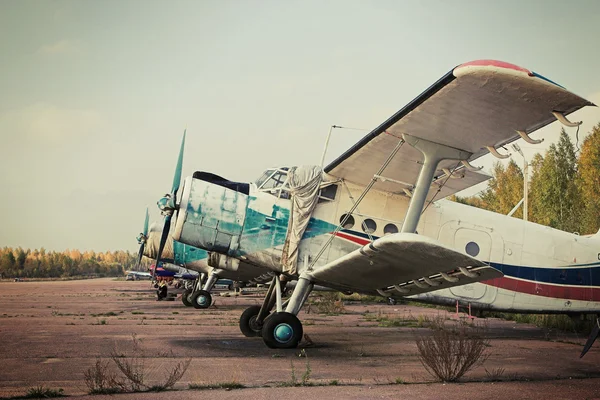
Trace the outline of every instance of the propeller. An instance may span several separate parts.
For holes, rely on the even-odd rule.
[[[600,334],[600,318],[599,316],[596,320],[596,321],[588,339],[584,347],[580,356],[580,358],[581,358],[586,354]]]
[[[176,209],[176,196],[180,186],[181,181],[183,157],[186,133],[185,129],[183,136],[172,185],[171,192],[167,194],[157,202],[158,207],[163,215],[165,216],[164,223],[155,265],[158,266],[169,234],[172,217]],[[153,269],[152,276],[154,280],[156,273],[156,268]]]
[[[146,210],[145,220],[144,225],[143,232],[138,235],[136,239],[140,245],[140,248],[138,254],[138,258],[136,268],[136,270],[139,270],[146,243],[148,238],[148,232],[149,216],[148,207]]]

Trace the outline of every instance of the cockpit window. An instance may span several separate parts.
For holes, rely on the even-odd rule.
[[[257,179],[255,183],[258,188],[260,188],[263,183],[273,174],[274,170],[268,170],[264,172],[259,179]]]
[[[287,172],[277,171],[270,177],[270,178],[265,181],[261,187],[261,189],[267,189],[280,188],[286,182],[287,176]]]
[[[279,198],[288,199],[291,197],[288,183],[288,175],[289,167],[281,167],[274,169],[274,168],[266,170],[256,182],[256,185],[259,191],[269,193]],[[319,195],[318,203],[336,200],[335,199],[338,185],[334,184],[322,183]]]
[[[326,201],[331,201],[335,200],[335,199],[337,192],[338,185],[334,184],[332,184],[321,188],[319,195],[319,199],[318,202],[320,203]]]
[[[285,198],[290,198],[287,182],[288,167],[282,167],[280,168],[267,170],[256,182],[259,191],[266,192],[278,197]]]

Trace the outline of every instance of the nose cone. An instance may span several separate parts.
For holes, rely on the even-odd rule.
[[[163,229],[164,225],[164,221],[155,222],[151,225],[148,233],[148,237],[146,245],[144,249],[144,256],[154,259],[156,259],[156,255],[157,256]],[[174,259],[173,246],[173,239],[171,234],[169,234],[164,248],[162,254],[161,261],[171,261]]]

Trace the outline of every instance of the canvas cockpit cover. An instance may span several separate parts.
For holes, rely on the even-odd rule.
[[[322,169],[318,166],[302,166],[291,168],[288,173],[288,182],[291,199],[290,213],[287,232],[282,254],[283,273],[296,274],[297,270],[298,251],[298,247],[310,220],[313,211],[318,202],[320,187],[323,177]]]

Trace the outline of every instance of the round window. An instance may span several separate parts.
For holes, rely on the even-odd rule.
[[[393,234],[394,234],[399,232],[398,227],[394,224],[390,224],[392,223],[385,225],[383,232],[384,230],[384,235]]]
[[[467,243],[467,244],[465,249],[467,254],[472,255],[470,256],[475,257],[479,254],[480,250],[478,243],[472,242]]]
[[[344,214],[340,217],[340,221],[341,225],[343,223],[342,227],[345,229],[350,229],[354,226],[355,222],[355,221],[352,215]],[[348,216],[347,220],[346,217],[346,216]],[[346,219],[345,223],[344,220],[344,219]]]
[[[371,219],[366,219],[363,221],[362,228],[365,233],[373,233],[377,229],[377,225],[375,221]]]

